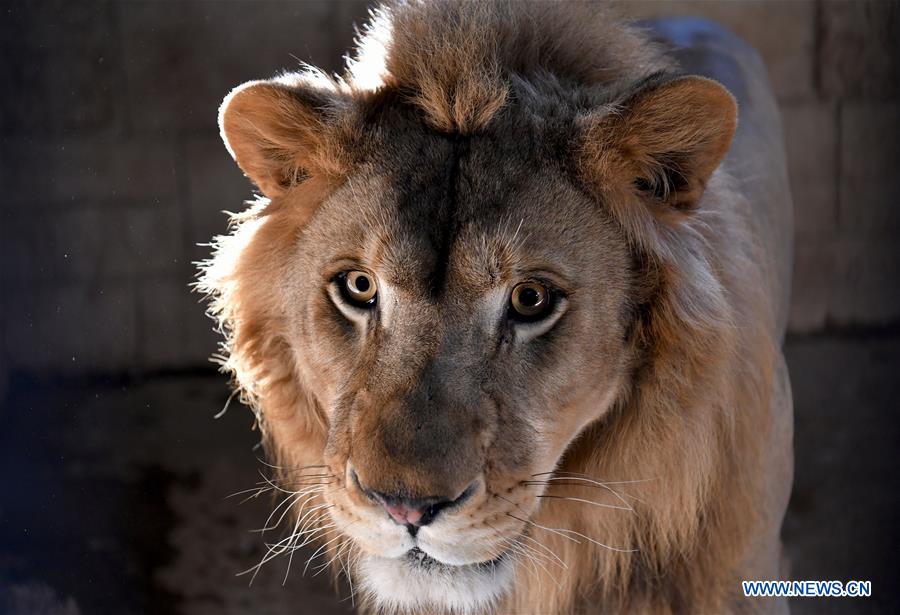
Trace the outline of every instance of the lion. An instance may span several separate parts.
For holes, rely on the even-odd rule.
[[[219,117],[222,138],[238,166],[262,193],[216,242],[214,256],[203,266],[200,284],[225,335],[222,365],[257,416],[278,492],[289,494],[275,514],[291,519],[289,531],[265,559],[312,544],[347,576],[362,610],[386,613],[664,613],[786,610],[785,602],[742,597],[740,579],[778,579],[783,574],[780,529],[792,481],[792,403],[782,352],[789,289],[791,213],[778,115],[759,56],[731,34],[708,22],[680,20],[643,27],[621,22],[596,3],[430,2],[410,0],[377,9],[340,77],[311,68],[241,85],[224,98]]]

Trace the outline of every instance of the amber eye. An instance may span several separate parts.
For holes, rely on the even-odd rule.
[[[375,280],[371,275],[361,271],[350,271],[342,274],[339,282],[343,296],[350,303],[358,307],[365,308],[369,308],[375,305],[377,297],[377,286]]]
[[[552,292],[541,284],[534,282],[520,283],[514,287],[510,297],[510,316],[516,319],[527,321],[537,320],[549,314],[552,308]]]

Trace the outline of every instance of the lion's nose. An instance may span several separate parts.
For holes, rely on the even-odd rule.
[[[417,528],[430,524],[443,510],[456,503],[455,500],[439,497],[417,498],[410,498],[381,493],[376,491],[366,491],[370,496],[381,504],[392,519],[398,524],[407,526],[413,534]]]
[[[351,479],[358,489],[371,499],[381,504],[392,520],[400,525],[406,526],[411,534],[415,535],[420,527],[430,524],[447,508],[460,505],[476,491],[478,484],[477,480],[471,484],[461,493],[452,497],[435,496],[431,497],[412,497],[395,493],[387,493],[366,487],[351,467],[350,472]]]

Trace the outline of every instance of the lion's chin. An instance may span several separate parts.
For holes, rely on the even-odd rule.
[[[387,612],[450,611],[454,613],[483,613],[496,604],[511,585],[514,577],[513,565],[509,557],[502,557],[487,563],[457,566],[444,564],[427,556],[424,552],[415,549],[400,558],[386,558],[370,555],[364,556],[359,563],[360,581],[366,592],[379,608]]]

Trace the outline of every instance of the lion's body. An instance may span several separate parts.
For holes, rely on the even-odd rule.
[[[250,85],[233,93],[223,106],[222,132],[239,165],[266,193],[208,265],[203,283],[229,335],[227,366],[260,416],[268,447],[291,491],[320,476],[305,501],[328,512],[302,518],[324,528],[335,555],[359,554],[351,574],[375,610],[527,613],[744,611],[777,606],[740,597],[740,579],[779,578],[779,531],[791,484],[791,399],[781,346],[786,321],[790,264],[790,206],[778,118],[761,64],[751,49],[713,25],[685,21],[656,23],[657,34],[683,47],[676,53],[686,71],[715,78],[729,87],[740,105],[737,132],[723,161],[734,128],[733,101],[709,81],[667,76],[676,63],[643,35],[615,24],[589,4],[425,3],[399,4],[375,21],[344,83],[307,75]],[[498,325],[511,283],[538,269],[561,288],[559,307],[545,323]],[[371,493],[445,497],[455,505],[410,536],[383,513]],[[347,269],[367,271],[379,285],[378,315],[347,306],[334,286]],[[423,551],[436,564],[418,565],[405,554]]]

